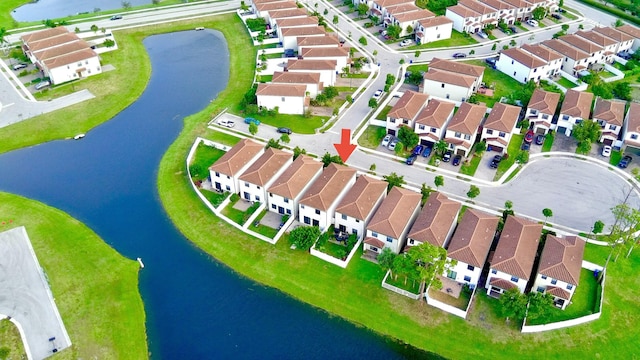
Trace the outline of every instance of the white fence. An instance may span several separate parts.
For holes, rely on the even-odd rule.
[[[323,260],[338,266],[342,268],[346,268],[348,264],[354,255],[357,251],[363,239],[359,239],[350,252],[345,260],[338,259],[332,256],[315,249],[315,244],[310,250],[311,255],[315,256]]]
[[[601,77],[603,81],[607,83],[623,79],[624,77],[624,73],[616,68],[610,65],[605,63],[604,65],[604,69],[609,72],[615,74],[615,76],[606,78]]]
[[[386,289],[415,300],[417,300],[420,298],[420,294],[415,294],[386,283],[387,278],[391,273],[389,270],[382,281],[382,287]]]
[[[475,294],[477,287],[473,289],[469,302],[465,310],[460,309],[456,307],[452,306],[435,299],[428,297],[428,289],[425,293],[426,300],[428,304],[439,309],[459,317],[466,319],[468,312]]]
[[[553,330],[575,326],[596,320],[600,318],[604,301],[604,295],[606,272],[601,266],[589,262],[583,259],[582,267],[591,271],[597,270],[603,272],[602,278],[600,302],[598,312],[575,319],[540,325],[532,325],[528,326],[523,324],[521,332],[524,333],[531,333],[548,331]],[[524,322],[526,325],[526,317]]]

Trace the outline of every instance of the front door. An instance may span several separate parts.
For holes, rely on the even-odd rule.
[[[244,192],[244,199],[246,200],[250,200],[250,194],[248,192]]]
[[[284,214],[284,208],[281,206],[279,206],[278,209],[278,213],[280,214]]]

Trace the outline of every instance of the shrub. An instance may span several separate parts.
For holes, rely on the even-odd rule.
[[[237,202],[239,199],[240,198],[238,194],[236,193],[235,193],[230,196],[230,200],[233,204],[233,202]]]

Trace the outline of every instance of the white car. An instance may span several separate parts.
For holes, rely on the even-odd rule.
[[[37,90],[40,90],[45,88],[46,87],[50,86],[50,81],[45,81],[47,80],[40,82],[36,84],[34,88]]]
[[[383,138],[381,145],[381,146],[386,147],[388,146],[393,137],[392,135],[388,134]]]
[[[383,90],[378,89],[374,94],[372,98],[376,100],[377,101],[379,101],[383,93]]]
[[[408,46],[412,44],[414,42],[410,39],[404,39],[406,40],[402,40],[399,45],[401,47]]]
[[[537,21],[532,19],[528,20],[527,19],[527,24],[534,27],[538,27],[539,25]]]
[[[222,119],[218,119],[216,122],[218,125],[227,127],[232,128],[235,126],[235,122],[231,120]]]
[[[609,145],[604,145],[602,151],[602,156],[607,157],[609,157],[610,156],[612,151],[612,147]]]

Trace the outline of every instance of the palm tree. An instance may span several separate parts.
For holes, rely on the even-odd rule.
[[[553,216],[553,214],[552,210],[548,208],[544,208],[542,211],[543,216],[545,217],[545,221],[544,226],[546,226],[548,219],[549,218]]]

